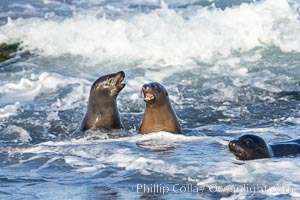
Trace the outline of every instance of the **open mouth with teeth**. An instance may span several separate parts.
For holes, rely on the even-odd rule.
[[[144,93],[144,100],[147,101],[145,102],[150,101],[155,99],[155,96],[152,94],[148,92],[149,93]]]
[[[155,101],[155,97],[152,93],[148,92],[144,92],[144,101],[147,103],[154,103]]]
[[[144,101],[147,102],[145,103],[149,105],[150,104],[154,104],[156,99],[156,93],[153,89],[153,86],[150,84],[144,84],[142,88],[142,89],[141,93],[142,92],[144,96]]]
[[[115,78],[115,86],[120,90],[121,90],[125,87],[125,83],[123,83],[125,77],[125,73],[121,71],[122,72],[118,72]]]

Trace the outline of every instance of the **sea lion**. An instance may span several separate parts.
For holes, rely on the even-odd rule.
[[[176,134],[182,134],[178,120],[176,114],[173,109],[170,102],[169,98],[168,93],[164,87],[160,84],[156,82],[152,83],[144,84],[142,88],[142,91],[144,95],[144,100],[146,103],[146,107],[141,125],[139,129],[140,133],[145,134],[149,133],[154,132],[164,131]]]
[[[278,157],[291,156],[295,156],[300,153],[300,139],[281,142],[268,145],[263,138],[260,137],[255,135],[248,134],[240,137],[236,140],[230,141],[228,145],[230,151],[235,155],[238,160],[250,160],[266,158]]]
[[[120,119],[119,112],[118,112],[116,99],[121,90],[125,87],[125,83],[122,83],[125,77],[125,73],[123,71],[119,71],[119,72],[103,76],[97,79],[93,84],[91,88],[88,102],[87,111],[79,129],[81,131],[85,131],[92,128],[109,130],[114,129],[119,129],[123,127]]]

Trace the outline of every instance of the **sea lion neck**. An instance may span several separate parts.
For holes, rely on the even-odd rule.
[[[151,109],[151,110],[163,108],[162,109],[164,108],[167,109],[171,107],[171,106],[170,104],[165,102],[163,103],[156,102],[154,103],[146,103],[146,109]]]
[[[181,134],[180,126],[179,125],[177,119],[177,117],[170,104],[163,104],[159,106],[155,105],[152,105],[146,106],[146,111],[145,109],[144,117],[140,130],[143,133],[148,133],[152,132],[165,131],[173,133]]]
[[[89,99],[88,106],[88,110],[93,113],[96,114],[102,113],[107,111],[109,110],[113,110],[117,108],[116,101],[117,96],[100,96],[94,97],[92,94]]]
[[[167,103],[163,103],[165,104],[147,104],[146,106],[146,110],[152,111],[151,112],[151,113],[159,115],[160,114],[163,112],[166,112],[172,109],[171,105]]]
[[[99,128],[107,130],[114,129],[118,129],[123,127],[120,118],[117,107],[116,97],[102,98],[98,99],[91,97],[88,104],[87,110],[88,110],[82,124],[82,130],[86,130],[92,128],[92,127],[97,128]]]

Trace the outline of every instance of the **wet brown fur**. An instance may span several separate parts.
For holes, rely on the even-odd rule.
[[[107,75],[101,77],[95,81],[91,88],[90,93],[86,114],[83,120],[79,129],[80,131],[84,131],[88,130],[92,128],[109,130],[114,129],[119,129],[123,127],[120,118],[119,113],[117,107],[117,97],[119,93],[126,85],[122,82],[126,74],[122,71],[116,73]]]
[[[145,84],[142,89],[145,97],[146,107],[144,114],[144,117],[141,124],[140,129],[139,128],[140,133],[145,134],[155,132],[164,131],[176,134],[182,134],[178,120],[176,114],[171,106],[167,91],[161,84],[155,82],[153,83]],[[146,100],[146,94],[149,93],[154,96],[154,99]]]

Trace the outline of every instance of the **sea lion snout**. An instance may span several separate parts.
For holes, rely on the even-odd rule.
[[[124,71],[120,71],[115,74],[117,74],[123,76],[121,77],[125,77],[125,72]]]
[[[120,83],[124,80],[125,76],[125,75],[124,71],[120,71],[116,73],[115,76],[117,77],[115,77],[117,81],[117,83]]]
[[[228,145],[229,147],[229,149],[233,149],[236,145],[236,142],[234,141],[230,141]]]
[[[149,88],[148,84],[144,84],[142,87],[142,91],[144,92],[148,90]]]
[[[155,96],[151,85],[149,84],[144,84],[142,87],[142,91],[144,95],[144,101],[147,103],[154,103],[155,99]]]
[[[120,91],[124,88],[126,84],[124,83],[123,82],[124,78],[125,80],[125,73],[122,71],[120,71],[116,73],[115,76],[115,85],[118,89]]]
[[[229,151],[233,153],[236,157],[237,159],[242,160],[247,160],[247,151],[246,153],[244,148],[243,150],[243,146],[242,148],[239,140],[232,140],[234,141],[230,141],[228,144]]]
[[[233,152],[237,151],[238,145],[239,147],[238,141],[234,140],[232,141],[231,141],[228,143],[228,147],[231,152]]]

